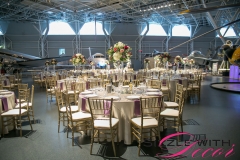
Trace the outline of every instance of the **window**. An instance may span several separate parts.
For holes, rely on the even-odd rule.
[[[186,37],[190,37],[191,35],[190,31],[186,25],[175,25],[172,29],[172,36],[177,36]]]
[[[60,48],[59,51],[59,56],[65,56],[65,49],[64,48]]]
[[[166,36],[167,35],[165,31],[164,30],[161,25],[157,24],[149,24],[149,30],[147,34],[145,35],[150,36]],[[142,35],[146,32],[147,28],[147,25],[142,32],[141,35]]]
[[[98,22],[97,21],[95,26],[95,21],[91,21],[93,22],[88,22],[83,25],[79,32],[80,35],[96,35],[94,34],[99,35],[104,35],[104,33],[102,29],[102,23]],[[107,33],[107,34],[109,33],[105,30]],[[95,29],[96,26],[96,30]],[[96,33],[94,32],[96,31]]]
[[[236,35],[232,27],[230,27],[226,33],[224,37],[236,37]],[[221,28],[220,31],[223,36],[225,32],[226,31],[227,27],[223,27],[225,28]],[[216,37],[219,37],[218,33]]]
[[[54,22],[50,22],[49,27],[48,35],[75,35],[75,33],[68,23],[63,21],[52,21]],[[43,33],[44,35],[46,31],[46,28]]]

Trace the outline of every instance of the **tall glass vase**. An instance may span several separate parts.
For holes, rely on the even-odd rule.
[[[46,69],[48,73],[49,71],[49,66],[47,64]]]
[[[53,71],[55,74],[55,65],[53,65]]]
[[[166,70],[168,70],[169,69],[168,62],[167,60],[166,65]]]

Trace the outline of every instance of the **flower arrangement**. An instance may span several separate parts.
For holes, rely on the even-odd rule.
[[[70,60],[72,63],[72,64],[76,66],[76,65],[85,64],[86,63],[86,59],[85,58],[82,54],[78,53],[74,55]]]
[[[191,59],[187,62],[191,65],[195,64],[195,61],[192,59]]]
[[[90,61],[89,65],[90,64],[92,66],[96,65],[95,64],[94,61]]]
[[[162,62],[162,57],[159,55],[158,55],[154,57],[154,60],[156,64],[158,64]]]
[[[144,63],[146,64],[149,64],[150,62],[150,60],[148,59],[144,59]]]
[[[108,48],[107,54],[109,55],[109,61],[114,61],[112,62],[121,61],[126,62],[132,55],[133,54],[129,51],[133,50],[127,45],[121,42],[116,43],[112,48],[111,46],[109,50]]]
[[[184,65],[188,64],[188,59],[187,58],[183,58],[182,61],[182,62]]]
[[[162,58],[162,62],[165,63],[170,60],[171,57],[169,53],[166,52],[160,55]]]
[[[50,64],[51,63],[47,60],[45,63],[45,66],[49,66]]]
[[[105,60],[105,64],[108,65],[109,65],[109,61],[107,60]]]
[[[183,60],[179,55],[175,57],[174,62],[177,63],[182,63]]]
[[[57,64],[57,60],[56,59],[52,59],[51,61],[51,65],[56,65]]]

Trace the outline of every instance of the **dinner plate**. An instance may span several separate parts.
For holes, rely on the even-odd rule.
[[[85,91],[80,93],[82,94],[80,95],[84,95],[91,94],[94,92],[89,91]]]
[[[0,95],[8,95],[13,93],[10,92],[6,92],[4,93],[0,93]]]
[[[113,98],[113,100],[117,100],[121,97],[115,96],[108,96],[106,97],[105,98],[105,99],[109,99]]]
[[[150,88],[146,90],[148,91],[146,92],[159,92],[159,89],[157,89]]]
[[[93,94],[88,94],[83,97],[89,98],[96,97],[99,95]]]
[[[160,95],[161,95],[161,92],[146,92],[146,95],[152,96],[157,95],[155,96]]]
[[[140,99],[140,96],[136,96],[132,95],[133,96],[127,96],[126,98],[131,100]]]
[[[9,90],[7,90],[0,90],[0,92],[5,92]]]

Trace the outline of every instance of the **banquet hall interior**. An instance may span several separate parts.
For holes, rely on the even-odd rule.
[[[15,159],[19,160],[92,159],[215,159],[226,159],[235,160],[240,158],[240,129],[237,124],[240,120],[240,37],[240,0],[0,0],[0,67],[1,71],[0,80],[0,159],[6,160]]]

